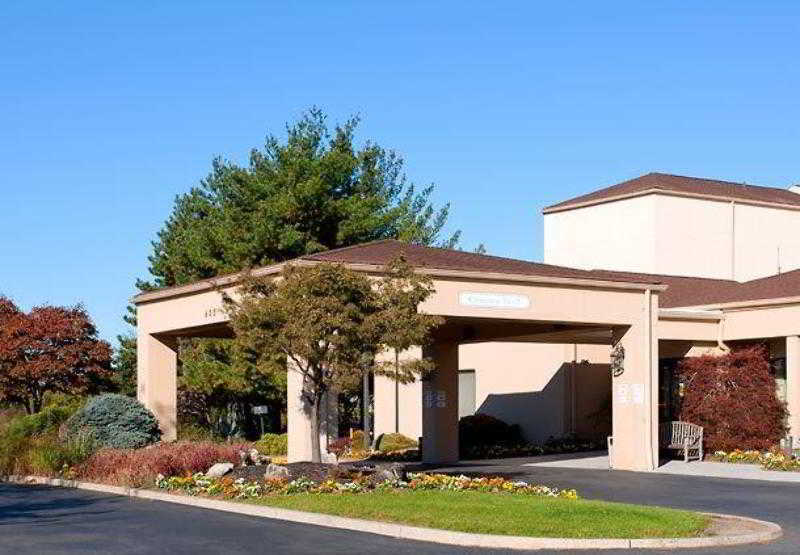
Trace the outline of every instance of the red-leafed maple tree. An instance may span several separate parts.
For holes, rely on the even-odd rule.
[[[27,313],[20,310],[10,299],[0,296],[0,401],[23,405],[29,414],[40,411],[45,392],[80,394],[90,392],[110,376],[111,349],[108,343],[98,338],[96,329],[91,319],[83,307],[38,306]]]
[[[766,349],[760,345],[733,351],[721,356],[703,356],[684,359],[680,365],[680,372],[685,388],[680,410],[680,419],[704,427],[704,442],[707,450],[768,449],[779,443],[785,433],[786,406],[778,399],[775,378],[771,375]]]

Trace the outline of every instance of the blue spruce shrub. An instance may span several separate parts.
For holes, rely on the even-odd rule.
[[[161,435],[156,419],[152,413],[135,399],[120,394],[103,394],[90,399],[85,405],[64,423],[64,435],[69,438],[89,435],[97,447],[123,448],[136,449],[158,441]]]

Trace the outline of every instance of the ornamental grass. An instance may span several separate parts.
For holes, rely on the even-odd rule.
[[[222,462],[239,463],[238,452],[246,447],[242,445],[207,442],[178,442],[158,444],[144,449],[103,449],[95,453],[75,469],[75,475],[83,479],[115,485],[121,485],[131,487],[140,487],[152,485],[158,475],[182,475],[203,472],[216,463]]]

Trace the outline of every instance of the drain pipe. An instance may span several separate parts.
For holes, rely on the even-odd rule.
[[[652,319],[653,315],[652,306],[652,290],[648,287],[645,291],[645,314],[646,320],[644,337],[646,362],[645,383],[645,389],[648,409],[646,418],[647,460],[650,470],[655,470],[655,463],[653,453],[653,391],[652,384],[653,362],[652,352],[653,330]]]
[[[725,344],[724,339],[724,323],[725,315],[723,311],[718,322],[718,328],[717,345],[720,350],[724,353],[730,353],[730,347]]]

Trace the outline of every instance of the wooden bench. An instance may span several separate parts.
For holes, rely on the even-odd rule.
[[[683,450],[684,456],[684,461],[688,462],[690,458],[696,458],[701,461],[703,460],[703,427],[688,422],[676,421],[665,422],[660,425],[659,442],[660,448],[667,449]]]

